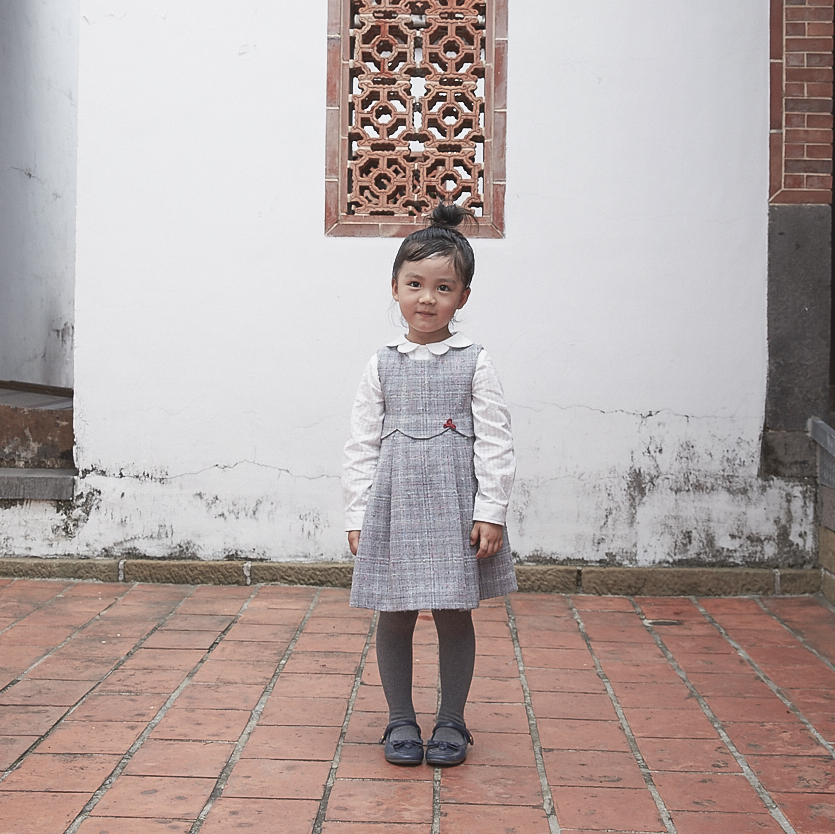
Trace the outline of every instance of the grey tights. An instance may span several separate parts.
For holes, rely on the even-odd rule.
[[[471,610],[432,610],[438,636],[441,689],[441,702],[437,718],[438,722],[453,722],[464,725],[464,710],[473,674],[475,655],[475,638]],[[416,717],[412,697],[413,636],[418,615],[417,611],[380,612],[377,629],[376,647],[379,670],[385,695],[388,705],[390,722],[405,719],[414,721]],[[391,738],[395,740],[418,737],[416,729],[407,726],[392,730]],[[460,742],[461,736],[456,730],[442,729],[435,734],[435,739]]]

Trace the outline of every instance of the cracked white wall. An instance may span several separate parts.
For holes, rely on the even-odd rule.
[[[280,559],[346,558],[338,476],[351,399],[369,355],[396,332],[387,284],[397,241],[323,237],[324,114],[326,2],[295,4],[83,0],[80,53],[76,391],[77,462],[83,471],[76,505],[62,513],[33,505],[4,509],[2,553],[241,556]],[[507,240],[476,240],[477,272],[461,329],[488,348],[502,376],[515,420],[519,473],[509,522],[519,557],[642,564],[695,562],[801,564],[814,560],[813,493],[807,484],[757,477],[766,369],[766,291],[768,7],[766,0],[597,4],[537,2],[535,10],[510,3]]]

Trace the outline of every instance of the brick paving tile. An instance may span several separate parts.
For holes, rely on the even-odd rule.
[[[433,801],[432,783],[428,781],[358,780],[337,779],[331,792],[326,816],[327,820],[349,822],[428,823],[432,821]]]
[[[677,739],[644,737],[637,739],[637,744],[648,767],[654,771],[731,772],[740,772],[740,768],[725,744],[718,739]]]
[[[712,696],[739,696],[743,695],[752,697],[763,698],[773,697],[773,693],[766,684],[761,681],[752,670],[745,672],[730,674],[718,674],[689,672],[687,677],[700,694],[708,698]]]
[[[526,734],[530,731],[524,705],[518,704],[470,703],[466,709],[466,716],[467,724],[473,733],[488,732],[516,732]]]
[[[342,727],[267,726],[258,725],[254,730],[242,752],[242,758],[287,759],[294,759],[312,761],[331,761],[334,755]]]
[[[67,721],[114,721],[119,722],[150,721],[164,704],[167,699],[165,693],[144,693],[140,694],[94,694],[87,698],[77,709],[67,716]]]
[[[245,710],[217,709],[194,709],[186,708],[180,709],[175,705],[165,715],[151,733],[151,737],[156,738],[178,740],[237,741],[244,729],[250,717],[250,712]]]
[[[0,736],[0,770],[4,770],[8,768],[40,738],[40,736]]]
[[[831,756],[749,756],[747,760],[767,790],[779,792],[798,792],[802,793],[815,792],[835,794],[835,762]]]
[[[524,648],[546,648],[580,650],[586,650],[585,642],[579,632],[566,632],[526,629],[524,627],[519,630],[519,643]]]
[[[326,821],[321,830],[321,834],[431,834],[432,824],[411,824],[407,823],[393,824],[385,822],[353,823]]]
[[[568,670],[534,669],[527,668],[526,673],[528,685],[531,692],[538,691],[550,692],[554,691],[571,692],[602,693],[606,692],[605,686],[595,670]]]
[[[176,689],[189,672],[185,669],[155,670],[140,669],[136,670],[127,670],[120,668],[107,677],[97,688],[97,694],[121,692],[122,693],[164,693],[169,694]]]
[[[106,722],[84,721],[64,723],[45,739],[37,749],[40,753],[125,753],[146,727],[146,722]]]
[[[270,679],[275,670],[277,664],[273,662],[265,662],[255,663],[218,660],[210,657],[200,668],[192,679],[192,683],[221,683],[244,684],[258,684],[265,685]]]
[[[25,680],[95,681],[99,681],[115,666],[118,661],[111,658],[88,659],[67,657],[57,654],[47,658],[35,667],[27,671]]]
[[[594,662],[601,666],[679,834],[773,832],[781,831],[692,694],[652,638],[656,633],[720,721],[751,769],[801,834],[835,833],[835,765],[831,756],[697,607],[701,604],[826,738],[835,739],[835,671],[803,646],[802,639],[835,658],[835,612],[816,599],[723,599],[639,598],[640,617],[629,598],[535,595],[510,597],[525,669],[521,679],[504,600],[494,600],[475,611],[478,655],[466,716],[476,741],[463,768],[397,768],[386,763],[378,739],[388,719],[373,646],[363,660],[372,613],[347,607],[347,590],[282,587],[179,587],[14,580],[1,586],[0,655],[0,765],[17,769],[0,777],[0,832],[20,821],[26,834],[60,834],[130,749],[124,768],[77,830],[82,834],[188,832],[234,750],[239,757],[221,796],[212,804],[200,834],[250,830],[311,834],[336,750],[340,755],[322,834],[431,834],[433,822],[433,777],[440,777],[440,834],[549,832],[536,764],[543,761],[563,834],[661,834],[665,829]],[[415,701],[425,738],[431,733],[438,696],[437,639],[431,612],[420,612],[415,635]],[[199,663],[199,668],[143,743],[131,749],[169,697]],[[530,689],[541,751],[535,754],[524,701],[523,679]],[[282,672],[269,683],[314,598],[318,600]],[[268,683],[274,687],[250,736],[242,736]],[[174,610],[172,617],[140,648],[134,646]],[[80,627],[64,648],[38,660]],[[570,606],[574,606],[591,643],[587,645]],[[646,626],[641,617],[680,624]],[[205,652],[231,624],[229,631],[208,656]],[[350,707],[345,737],[340,744],[342,724]],[[21,682],[14,679],[35,663]]]
[[[197,631],[212,631],[219,633],[235,620],[233,616],[225,615],[203,614],[199,615],[193,614],[187,615],[179,612],[173,616],[161,627],[157,633],[163,633],[174,630]]]
[[[823,749],[812,735],[799,723],[793,724],[776,724],[730,723],[725,725],[725,729],[733,742],[743,755],[819,755]]]
[[[343,746],[337,773],[337,779],[363,779],[386,780],[431,781],[433,777],[433,769],[425,766],[405,767],[393,766],[384,760],[383,745],[350,743]]]
[[[484,805],[474,806],[463,804],[442,804],[440,812],[440,834],[511,834],[549,834],[550,830],[545,814],[541,808],[518,806],[505,807],[497,805],[488,806]]]
[[[832,834],[835,830],[835,798],[832,794],[816,793],[809,793],[801,794],[797,793],[787,794],[776,793],[772,796],[795,829],[803,834]]]
[[[442,771],[441,786],[441,801],[446,804],[456,803],[486,805],[539,806],[542,802],[542,794],[538,772],[534,767],[480,766],[471,764],[467,767],[448,768]]]
[[[354,677],[350,675],[320,674],[315,673],[297,674],[282,672],[275,685],[272,694],[277,697],[310,697],[312,692],[321,697],[339,697],[347,699],[350,695],[354,684]]]
[[[672,810],[705,810],[740,813],[763,814],[768,811],[762,801],[744,777],[739,774],[707,774],[672,772],[658,772],[653,775],[653,779],[667,807]]]
[[[595,669],[593,657],[586,649],[561,649],[539,648],[528,648],[522,647],[523,660],[526,667],[540,668],[571,669],[582,669],[591,670]]]
[[[290,624],[244,623],[238,622],[229,630],[224,639],[225,641],[240,642],[273,643],[287,645],[294,635],[297,628],[296,623]]]
[[[169,630],[167,631],[158,631],[149,637],[143,644],[144,649],[209,649],[218,637],[218,631],[178,630]]]
[[[242,799],[221,797],[212,807],[201,830],[201,834],[226,834],[237,831],[260,832],[266,834],[310,834],[320,804],[315,801],[250,798]]]
[[[626,752],[630,750],[626,735],[618,722],[611,722],[587,720],[578,720],[567,722],[560,719],[540,719],[538,723],[540,739],[543,748],[563,750],[590,750],[620,752]]]
[[[797,718],[780,699],[773,695],[769,698],[762,698],[719,696],[709,698],[709,706],[719,720],[725,722],[742,722],[797,723]]]
[[[224,742],[175,741],[156,739],[148,739],[131,759],[124,771],[125,775],[156,776],[175,776],[218,777],[232,752],[232,743]]]
[[[0,792],[0,817],[3,827],[3,834],[57,834],[64,831],[81,810],[89,798],[89,794],[83,793],[38,791],[29,793],[21,792]]]
[[[623,829],[629,831],[660,832],[666,831],[655,804],[647,791],[626,788],[561,787],[553,789],[553,797],[560,826],[565,828],[594,829]]]
[[[240,759],[234,767],[224,790],[224,797],[247,797],[285,799],[300,799],[321,800],[330,768],[330,762],[266,759]]]
[[[290,673],[303,673],[310,672],[319,673],[348,674],[352,675],[356,672],[360,657],[359,653],[331,652],[316,652],[298,653],[294,651],[284,668]]]
[[[13,646],[21,646],[52,647],[62,642],[72,634],[74,629],[70,627],[36,627],[23,624],[0,636],[0,644],[4,650]]]
[[[644,788],[645,784],[640,769],[631,753],[596,751],[578,751],[560,750],[558,751],[544,751],[543,755],[548,781],[551,786],[606,786],[632,788]]]
[[[221,709],[251,710],[255,708],[263,691],[263,686],[254,685],[190,683],[179,696],[176,703],[178,708]]]
[[[594,653],[601,662],[610,661],[617,661],[635,663],[656,663],[665,662],[663,654],[655,644],[603,642],[598,641],[593,644]]]
[[[67,710],[63,707],[47,706],[14,706],[0,706],[0,735],[7,736],[23,735],[27,736],[32,734],[43,735],[62,717]]]
[[[59,706],[69,707],[78,701],[95,686],[96,682],[91,680],[78,681],[58,680],[23,680],[16,683],[0,695],[0,705]]]
[[[163,813],[173,819],[194,819],[203,807],[217,780],[210,778],[186,777],[128,776],[123,775],[117,779],[91,812],[93,816],[143,817],[157,818]]]
[[[511,703],[522,703],[524,699],[524,694],[518,679],[479,677],[474,677],[469,692],[469,702]]]
[[[237,642],[230,642],[222,641],[212,653],[212,659],[220,661],[225,660],[233,660],[237,662],[270,662],[275,665],[280,661],[286,649],[286,643]]]
[[[300,698],[287,698],[271,695],[267,701],[259,721],[261,725],[339,726],[343,723],[346,710],[346,701],[341,698],[320,698],[316,697]]]
[[[630,727],[636,737],[674,738],[702,738],[713,739],[718,738],[717,731],[699,707],[695,705],[680,709],[666,709],[627,707],[623,710]]]
[[[122,817],[89,817],[79,826],[77,834],[188,834],[191,828],[191,822],[156,818],[129,819]]]
[[[363,650],[367,637],[367,629],[366,632],[341,634],[337,633],[303,633],[299,638],[296,644],[296,650],[300,652],[352,652],[359,653]]]
[[[611,701],[607,695],[602,694],[553,692],[532,692],[532,701],[534,710],[538,718],[583,719],[617,721],[617,716]]]
[[[683,683],[675,684],[654,684],[650,683],[640,684],[619,682],[613,686],[618,700],[622,707],[651,707],[655,709],[677,709],[688,708],[696,705],[696,699],[690,691]]]
[[[657,662],[635,663],[608,660],[602,663],[604,672],[612,683],[622,682],[643,683],[663,683],[676,684],[682,681],[674,669],[669,664]]]
[[[767,814],[718,813],[701,811],[695,812],[672,811],[671,816],[679,834],[717,834],[717,832],[731,834],[784,834],[784,830],[774,818]]]
[[[505,677],[516,678],[518,675],[518,666],[515,657],[505,656],[485,656],[476,654],[475,669],[474,675],[482,677]],[[435,674],[437,677],[437,670]]]
[[[154,670],[161,669],[181,669],[190,670],[202,659],[205,653],[201,650],[173,649],[149,649],[141,648],[120,667],[124,671],[136,669]]]
[[[28,791],[36,784],[39,790],[52,791],[85,792],[92,794],[113,770],[120,761],[119,755],[86,754],[44,754],[37,752],[26,758],[16,770],[10,773],[6,779],[0,783],[0,791]]]

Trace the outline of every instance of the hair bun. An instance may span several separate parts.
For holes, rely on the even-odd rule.
[[[472,222],[474,219],[471,212],[453,203],[445,204],[442,201],[433,211],[430,217],[431,226],[448,229],[454,229],[465,222]]]

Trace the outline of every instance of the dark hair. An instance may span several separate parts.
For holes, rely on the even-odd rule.
[[[415,262],[438,256],[451,258],[455,272],[466,288],[470,286],[475,268],[475,259],[473,250],[467,238],[455,228],[465,222],[476,223],[475,219],[470,212],[454,204],[439,203],[430,216],[430,224],[425,228],[409,234],[403,241],[393,264],[392,277],[394,281],[405,262]]]

